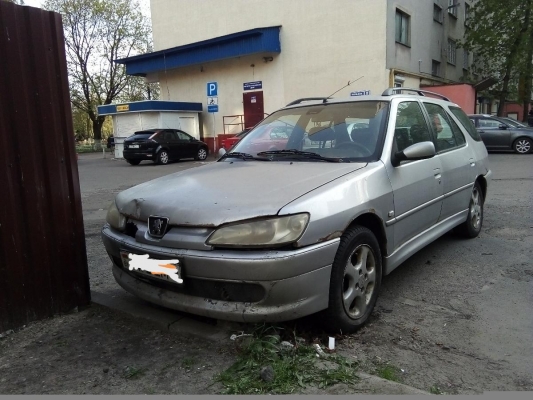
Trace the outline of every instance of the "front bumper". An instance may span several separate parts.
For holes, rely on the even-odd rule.
[[[147,301],[173,309],[213,318],[242,322],[270,322],[290,320],[317,312],[328,307],[331,266],[339,244],[339,238],[330,241],[299,249],[287,251],[256,251],[220,250],[210,251],[174,249],[139,243],[132,238],[116,232],[106,226],[102,229],[102,238],[107,251],[113,262],[113,273],[116,280],[125,290]],[[142,277],[127,270],[121,265],[120,256],[121,250],[137,254],[150,254],[151,258],[162,259],[179,258],[183,274],[184,285],[167,284],[153,279]]]

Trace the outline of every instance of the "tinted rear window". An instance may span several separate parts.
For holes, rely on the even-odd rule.
[[[130,138],[135,139],[147,139],[155,133],[153,132],[135,132],[133,136]]]
[[[473,139],[477,141],[481,141],[481,138],[474,125],[461,108],[455,107],[449,107],[450,110]]]

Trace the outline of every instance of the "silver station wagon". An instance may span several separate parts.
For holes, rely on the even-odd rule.
[[[214,163],[155,179],[119,193],[108,211],[107,222],[102,231],[103,242],[112,261],[114,277],[124,289],[148,301],[170,308],[213,318],[245,322],[282,321],[317,313],[317,320],[333,331],[352,332],[365,323],[375,306],[382,279],[417,251],[453,228],[468,238],[476,237],[482,228],[484,203],[491,174],[487,161],[487,151],[475,128],[460,107],[441,95],[417,89],[387,89],[381,96],[365,96],[347,99],[320,98],[300,99],[271,114]],[[261,133],[270,126],[283,129],[284,136],[268,143]]]

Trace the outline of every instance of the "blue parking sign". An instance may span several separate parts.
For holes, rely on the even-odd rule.
[[[218,83],[216,82],[208,82],[207,85],[207,96],[211,97],[214,96],[218,96]]]

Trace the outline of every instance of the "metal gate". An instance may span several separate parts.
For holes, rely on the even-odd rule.
[[[19,327],[29,322],[73,310],[90,302],[89,284],[80,191],[70,104],[62,22],[60,14],[0,1],[0,136],[0,332]]]

